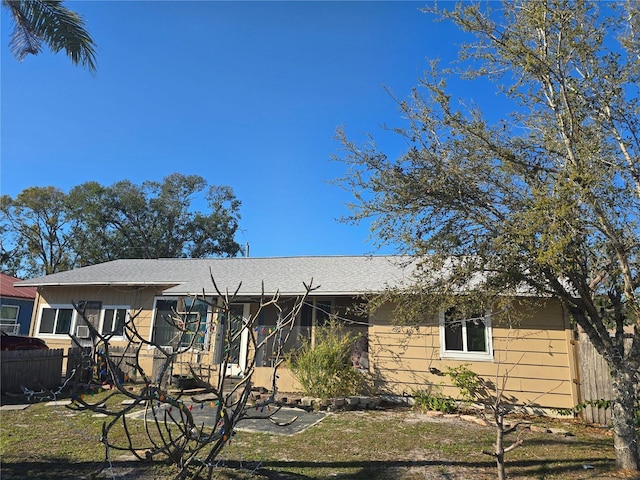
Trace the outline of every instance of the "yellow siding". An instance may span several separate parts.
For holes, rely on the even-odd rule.
[[[130,306],[129,312],[143,338],[148,339],[150,334],[151,317],[154,297],[162,291],[151,287],[114,287],[100,286],[98,287],[39,287],[36,299],[31,324],[31,335],[37,335],[38,322],[41,306],[46,305],[69,305],[73,302],[77,303],[85,300],[102,302],[102,305]],[[49,348],[60,348],[67,349],[73,346],[71,338],[65,335],[38,335],[45,340]],[[153,360],[153,350],[143,347],[140,357],[140,366],[150,375],[152,370]],[[128,343],[124,340],[114,340],[110,344],[117,347],[124,346]]]
[[[575,361],[570,326],[558,302],[535,303],[523,301],[522,309],[536,312],[511,329],[501,325],[492,325],[494,357],[489,361],[440,359],[440,338],[438,322],[433,318],[429,324],[416,329],[394,327],[391,322],[393,306],[387,305],[377,311],[369,321],[369,358],[370,372],[380,393],[408,394],[433,386],[443,389],[444,394],[455,396],[458,392],[448,384],[448,377],[441,375],[448,368],[464,364],[487,380],[498,383],[507,375],[505,395],[511,402],[556,408],[569,408],[579,402],[575,385]],[[136,326],[144,339],[149,338],[154,297],[161,294],[161,290],[150,287],[102,287],[41,287],[36,300],[31,334],[36,334],[38,315],[42,304],[68,304],[72,301],[93,300],[100,301],[105,305],[130,305]],[[280,368],[278,385],[281,392],[299,391],[301,387],[286,368]],[[271,368],[256,368],[253,384],[271,388]],[[67,348],[71,346],[71,340],[63,336],[45,338],[51,348]],[[142,365],[147,372],[151,372],[154,350],[144,347]],[[197,357],[200,365],[210,365],[213,359],[209,351]],[[334,304],[340,310],[352,303],[350,299],[337,299]],[[354,330],[366,332],[366,326],[353,326]]]
[[[391,306],[378,312],[370,329],[370,360],[372,364],[372,372],[380,389],[397,394],[407,394],[434,386],[445,394],[456,396],[458,391],[450,385],[448,377],[441,374],[449,368],[464,364],[486,380],[500,385],[505,381],[505,398],[518,404],[529,404],[542,407],[567,408],[578,403],[573,380],[573,351],[570,342],[571,336],[568,324],[558,303],[549,301],[544,304],[535,304],[535,314],[519,323],[515,329],[492,324],[494,357],[491,361],[441,359],[439,329],[437,322],[415,329],[393,327],[390,322]]]
[[[281,366],[277,371],[278,376],[277,383],[277,389],[281,393],[301,392],[301,387],[299,383],[293,376],[290,370]],[[270,390],[272,385],[272,381],[273,369],[264,367],[256,367],[252,383],[257,387],[264,387]]]
[[[149,338],[154,297],[162,291],[151,287],[113,287],[101,286],[99,287],[78,287],[74,288],[62,287],[40,287],[35,303],[31,325],[31,334],[36,336],[40,310],[43,305],[70,305],[72,301],[76,303],[87,300],[102,302],[102,305],[108,305],[129,306],[129,312],[144,339]],[[57,348],[67,348],[71,346],[71,338],[61,335],[41,335],[50,347]],[[113,346],[124,346],[124,341],[114,341]]]

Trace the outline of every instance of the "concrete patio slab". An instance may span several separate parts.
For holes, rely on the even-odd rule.
[[[68,399],[64,399],[60,400],[52,401],[46,403],[45,405],[48,406],[63,406],[70,405],[72,402],[72,400]]]
[[[254,415],[260,418],[248,418],[239,422],[236,427],[237,431],[257,432],[266,433],[274,435],[293,435],[301,432],[320,422],[327,416],[327,412],[309,412],[302,409],[288,407],[284,407],[274,414],[271,420],[262,412],[249,410],[248,415]],[[215,409],[208,406],[204,406],[200,409],[200,404],[193,404],[192,414],[196,425],[209,425],[215,421]],[[129,418],[136,418],[143,419],[145,412],[141,410],[128,415]],[[277,423],[286,425],[277,425]]]
[[[31,406],[28,404],[7,404],[9,405],[4,405],[0,406],[0,411],[22,410],[23,410]]]

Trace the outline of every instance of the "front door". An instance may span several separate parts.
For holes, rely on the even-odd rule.
[[[248,336],[248,331],[244,327],[247,323],[250,313],[250,304],[232,304],[230,312],[230,317],[225,324],[225,334],[223,340],[223,350],[227,355],[227,375],[236,376],[242,376],[246,367]]]

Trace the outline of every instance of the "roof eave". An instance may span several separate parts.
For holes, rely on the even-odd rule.
[[[168,287],[166,288],[174,287],[180,284],[175,282],[169,283],[149,282],[145,281],[141,282],[113,282],[44,282],[24,284],[20,285],[16,284],[16,286],[29,287],[76,287],[99,286],[127,286],[132,287],[147,286]]]
[[[378,295],[383,293],[383,291],[312,291],[307,295],[315,297],[346,296],[355,297],[353,296],[372,295]],[[236,296],[241,297],[272,296],[277,294],[283,297],[301,296],[305,294],[305,291],[239,291]],[[198,295],[202,294],[202,291],[197,292],[179,291],[166,291],[161,294],[165,296],[194,295]],[[206,288],[204,292],[206,296],[217,295],[217,292],[213,291],[207,291]],[[229,294],[234,293],[230,291]]]

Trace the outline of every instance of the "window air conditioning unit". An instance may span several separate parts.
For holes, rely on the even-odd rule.
[[[90,332],[88,326],[84,325],[82,325],[76,327],[76,335],[77,337],[82,339],[86,339],[90,337]]]

